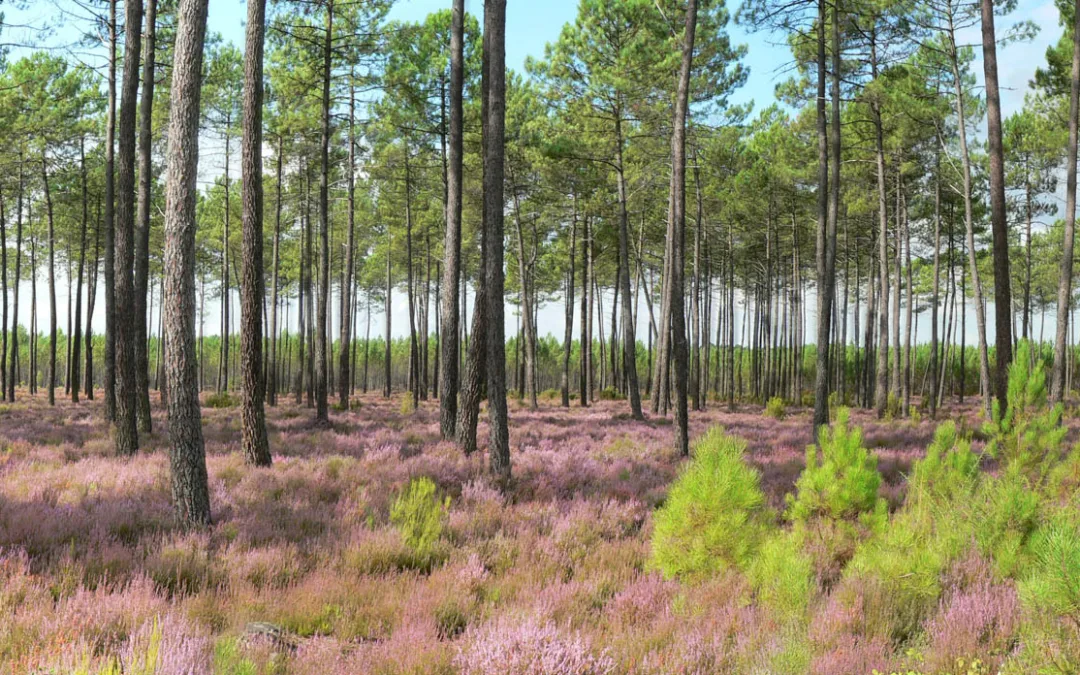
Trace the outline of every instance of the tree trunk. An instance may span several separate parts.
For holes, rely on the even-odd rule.
[[[995,309],[996,380],[994,386],[998,399],[1001,414],[1005,414],[1008,404],[1008,369],[1012,359],[1012,343],[1013,321],[1008,228],[1006,211],[1001,109],[998,76],[993,0],[981,0],[983,60],[987,105],[987,128],[989,163],[991,220],[992,224]],[[1067,275],[1071,285],[1071,268]]]
[[[675,364],[675,411],[676,445],[683,457],[689,455],[688,434],[687,385],[688,381],[687,344],[684,293],[685,205],[685,180],[686,160],[685,153],[687,112],[697,16],[697,0],[688,0],[681,66],[675,105],[672,140],[672,155],[671,212],[674,226],[674,237],[671,243],[672,261],[669,302],[671,315],[672,345]]]
[[[325,5],[326,23],[323,50],[322,79],[322,115],[321,130],[319,204],[320,231],[319,282],[317,291],[315,337],[315,355],[316,377],[315,388],[316,422],[322,424],[328,423],[328,308],[330,291],[329,214],[328,192],[329,188],[329,149],[331,130],[331,103],[330,92],[332,57],[334,5],[333,0],[328,0]]]
[[[273,248],[270,327],[270,367],[268,372],[267,389],[267,402],[272,406],[276,406],[278,389],[278,350],[279,334],[278,325],[280,256],[279,258],[282,207],[282,185],[283,153],[284,135],[278,137],[278,144],[276,162],[276,198]]]
[[[47,216],[48,258],[48,270],[50,311],[49,370],[47,378],[47,392],[49,405],[55,405],[57,338],[57,319],[55,269],[55,240],[53,208],[45,155],[43,153],[41,165]]]
[[[575,194],[570,243],[568,251],[568,270],[566,278],[566,287],[564,300],[565,308],[564,342],[561,387],[562,406],[566,408],[570,407],[570,366],[572,347],[575,285],[575,259],[577,228],[577,203]]]
[[[345,260],[344,278],[341,290],[339,352],[339,379],[338,383],[339,405],[344,411],[350,407],[351,363],[350,345],[352,322],[352,290],[354,267],[355,207],[355,78],[350,76],[349,127],[348,176],[348,212],[347,216],[348,226]]]
[[[203,50],[208,0],[180,0],[173,65],[173,77],[167,155],[169,180],[166,187],[165,278],[164,314],[166,318],[168,408],[172,493],[179,523],[185,527],[206,527],[211,520],[207,474],[197,386],[197,369],[194,334],[195,296],[196,184],[198,160],[198,131]]]
[[[1054,402],[1064,402],[1067,349],[1067,331],[1071,302],[1076,209],[1078,126],[1080,114],[1080,0],[1075,3],[1073,34],[1073,47],[1068,128],[1066,196],[1065,219],[1057,303],[1057,319],[1051,389]]]
[[[151,433],[152,425],[149,394],[148,317],[146,303],[148,288],[149,262],[149,244],[152,173],[151,152],[155,65],[156,15],[157,0],[146,0],[146,15],[145,42],[143,58],[142,93],[139,112],[138,147],[139,153],[137,218],[134,234],[134,306],[137,422],[139,431],[143,433]]]
[[[506,0],[485,0],[484,23],[484,51],[487,59],[485,91],[486,103],[484,114],[487,124],[485,132],[483,188],[487,253],[484,270],[487,311],[487,364],[490,471],[504,484],[509,481],[511,470],[509,447],[506,390],[504,319],[504,279],[503,266],[504,231],[503,222],[504,198],[505,58],[505,20]]]
[[[104,408],[106,421],[113,423],[116,419],[116,349],[115,244],[115,154],[116,102],[116,62],[117,40],[116,0],[109,0],[109,25],[108,88],[105,139],[105,203],[104,207],[105,227],[104,244],[105,252],[104,259],[105,303]]]
[[[256,466],[269,466],[271,462],[264,412],[263,347],[262,307],[264,295],[262,150],[263,58],[265,26],[265,0],[248,0],[244,70],[242,134],[242,227],[241,294],[241,349],[240,362],[242,374],[241,414],[242,448],[246,461]]]
[[[617,169],[616,173],[619,207],[619,237],[618,286],[616,294],[621,294],[623,357],[623,367],[626,378],[632,418],[636,420],[643,420],[636,360],[636,342],[630,286],[629,227],[627,207],[628,196],[625,183],[623,153],[624,140],[622,126],[622,108],[616,110],[615,120]],[[615,307],[613,303],[612,311],[614,319]]]
[[[989,365],[986,335],[985,309],[975,247],[972,196],[970,157],[967,142],[965,108],[961,77],[958,62],[959,57],[955,39],[952,16],[950,13],[948,31],[950,64],[953,72],[957,113],[959,121],[958,130],[962,163],[963,193],[968,257],[973,286],[979,344],[980,376],[984,397],[984,410],[989,418],[991,408],[991,399]],[[961,349],[961,363],[964,355]]]

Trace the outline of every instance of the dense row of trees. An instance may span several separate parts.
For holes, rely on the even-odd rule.
[[[994,32],[1011,3],[749,0],[735,17],[749,28],[788,36],[795,74],[776,89],[781,102],[756,112],[729,101],[747,77],[746,48],[730,42],[731,11],[720,0],[581,0],[576,17],[521,74],[505,68],[505,0],[485,0],[482,25],[458,1],[418,22],[389,21],[389,0],[249,1],[244,51],[206,32],[206,0],[99,0],[78,6],[83,45],[106,52],[103,73],[53,48],[3,60],[0,99],[4,171],[0,177],[3,395],[14,400],[17,384],[91,398],[99,381],[119,453],[133,454],[152,423],[149,391],[156,387],[167,408],[180,515],[192,525],[208,521],[198,394],[239,388],[245,456],[254,464],[270,464],[264,407],[288,398],[312,407],[316,423],[327,423],[331,399],[346,410],[357,389],[406,390],[414,403],[438,397],[441,434],[473,452],[481,400],[488,399],[491,471],[508,479],[507,385],[530,407],[551,388],[565,406],[624,396],[633,418],[675,412],[678,446],[687,450],[687,411],[719,401],[812,398],[815,426],[827,420],[830,396],[903,415],[917,402],[933,415],[948,393],[1005,401],[1004,375],[1015,339],[1043,340],[1048,310],[1056,315],[1054,395],[1061,400],[1071,386],[1072,265],[1079,59],[1074,7],[1061,3],[1064,36],[1038,72],[1022,111],[1002,120],[997,81],[997,47],[1032,35],[1027,23]],[[539,309],[556,303],[564,309],[564,335],[543,336]],[[1062,172],[1066,183],[1065,221],[1046,224]],[[407,304],[407,338],[395,343],[390,318],[396,302]],[[63,282],[70,291],[65,328],[55,300]],[[30,288],[31,325],[18,326],[25,287]],[[516,313],[517,335],[504,335],[506,302]],[[92,317],[104,310],[105,335],[92,334]],[[981,49],[985,93],[971,70]],[[983,31],[979,45],[958,42],[975,26]],[[991,347],[986,312],[992,298],[996,341]],[[967,345],[969,304],[978,340]],[[930,326],[928,344],[919,345],[919,320]],[[371,336],[373,312],[385,333]]]

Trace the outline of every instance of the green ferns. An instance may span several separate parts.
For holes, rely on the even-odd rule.
[[[789,518],[797,523],[804,523],[821,517],[833,520],[861,520],[873,516],[885,516],[887,503],[877,495],[882,478],[877,468],[877,458],[863,446],[862,432],[860,428],[849,429],[849,409],[841,408],[837,414],[837,421],[831,430],[823,426],[820,431],[820,462],[818,446],[809,445],[806,455],[806,467],[796,483],[796,497],[789,496]]]
[[[744,462],[745,442],[727,435],[717,426],[695,443],[692,458],[672,486],[665,503],[656,513],[652,547],[651,566],[661,571],[665,577],[698,578],[731,567],[745,568],[751,561],[763,536],[773,522],[760,486],[760,475]]]

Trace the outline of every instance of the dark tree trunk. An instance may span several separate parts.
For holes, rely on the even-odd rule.
[[[173,66],[172,98],[168,133],[165,244],[165,279],[164,308],[167,349],[168,408],[172,494],[179,523],[185,527],[206,527],[211,521],[208,484],[198,391],[198,375],[194,327],[195,297],[196,184],[198,160],[198,125],[204,38],[206,26],[207,0],[180,0]]]
[[[316,379],[315,386],[316,422],[328,423],[328,332],[329,276],[330,259],[329,248],[329,149],[331,129],[330,116],[331,105],[330,88],[332,57],[334,8],[333,0],[328,0],[325,5],[326,23],[323,50],[322,79],[322,110],[320,160],[319,210],[320,238],[319,265],[319,280],[316,307],[315,345]]]
[[[1002,415],[1008,407],[1008,369],[1012,359],[1012,341],[1013,323],[1008,226],[1006,212],[1001,110],[999,89],[993,0],[981,0],[983,59],[987,106],[987,128],[990,182],[990,196],[993,248],[996,341],[996,359],[995,388]],[[1071,269],[1064,270],[1068,275],[1071,291]],[[1071,244],[1066,257],[1071,254]],[[1067,278],[1062,273],[1062,282]]]
[[[262,307],[264,295],[262,150],[263,58],[265,26],[265,0],[248,0],[244,70],[242,139],[242,250],[241,291],[241,347],[240,362],[242,374],[241,415],[242,447],[246,462],[258,466],[269,466],[271,462],[264,412],[263,347]]]
[[[146,0],[146,17],[145,42],[143,58],[142,91],[139,114],[139,152],[137,220],[135,230],[134,277],[134,306],[136,378],[136,395],[138,428],[140,432],[150,433],[152,426],[149,393],[149,362],[147,332],[148,318],[146,303],[148,288],[149,260],[149,244],[152,173],[151,155],[152,137],[152,121],[155,69],[156,12],[157,0]]]
[[[47,379],[47,392],[49,405],[55,405],[57,338],[57,316],[55,278],[55,233],[53,207],[45,155],[43,153],[41,166],[47,218],[48,256],[48,268],[50,315],[49,369]]]
[[[509,481],[511,470],[508,433],[504,323],[504,278],[503,267],[504,229],[503,225],[504,191],[505,69],[505,20],[506,0],[486,0],[484,15],[484,49],[487,60],[485,90],[486,98],[485,115],[487,126],[485,132],[483,189],[485,214],[484,221],[487,250],[484,273],[487,310],[487,365],[489,432],[489,458],[491,472],[504,484]]]
[[[674,226],[674,239],[671,243],[672,261],[669,303],[671,316],[672,348],[675,365],[675,420],[677,449],[684,456],[689,455],[687,386],[688,381],[687,344],[685,313],[684,287],[685,241],[685,181],[686,159],[685,155],[687,111],[693,55],[697,14],[697,0],[688,0],[681,66],[675,105],[672,140],[672,155],[671,212]]]
[[[350,344],[352,323],[352,289],[354,268],[355,198],[355,81],[350,77],[349,128],[348,173],[348,212],[347,216],[348,226],[345,260],[344,277],[341,290],[339,352],[339,379],[338,383],[339,405],[343,410],[348,410],[350,402],[351,376]]]
[[[109,0],[109,34],[108,87],[105,144],[104,264],[105,300],[104,408],[106,420],[111,423],[116,420],[116,362],[115,253],[115,161],[116,95],[116,63],[117,39],[116,0]]]
[[[130,39],[125,40],[124,75],[118,124],[117,213],[116,212],[114,274],[116,315],[114,319],[116,330],[116,421],[115,438],[117,454],[124,456],[134,455],[139,450],[136,414],[136,397],[137,393],[135,347],[137,341],[135,313],[124,309],[134,307],[134,288],[133,265],[134,261],[136,113],[141,42],[138,37],[142,22],[142,3],[134,0],[125,5],[125,30]]]
[[[463,171],[463,92],[464,70],[463,42],[464,0],[453,0],[451,22],[450,65],[450,110],[449,127],[446,220],[441,308],[440,432],[443,439],[450,440],[456,438],[459,382],[460,335],[459,324],[461,309],[459,303],[461,269],[461,226]]]
[[[279,256],[282,204],[282,180],[284,135],[278,137],[278,144],[276,162],[276,194],[273,249],[270,324],[270,366],[268,371],[267,390],[267,403],[272,406],[277,405],[278,381],[278,351],[279,333],[278,328],[279,294],[279,282],[280,260]]]
[[[1065,397],[1068,319],[1071,305],[1076,206],[1077,173],[1078,119],[1080,115],[1080,0],[1075,3],[1073,34],[1073,47],[1068,128],[1066,198],[1065,219],[1057,303],[1057,319],[1051,389],[1054,402],[1062,402]]]

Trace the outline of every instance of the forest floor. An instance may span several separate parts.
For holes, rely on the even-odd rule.
[[[438,402],[426,401],[412,414],[401,414],[401,397],[359,396],[351,412],[331,411],[331,428],[314,428],[312,411],[289,401],[267,411],[274,465],[265,469],[244,466],[237,408],[202,409],[214,524],[209,532],[186,534],[172,526],[165,420],[155,397],[154,432],[141,438],[142,453],[128,460],[115,457],[99,401],[50,405],[23,392],[17,403],[0,405],[0,672],[99,672],[111,664],[138,673],[138,662],[157,659],[157,673],[245,672],[332,673],[499,673],[513,660],[523,673],[584,673],[769,672],[785,645],[779,619],[753,606],[745,582],[723,574],[688,591],[678,582],[665,580],[648,566],[652,514],[684,461],[674,453],[670,420],[632,421],[625,402],[600,402],[587,409],[543,401],[538,411],[511,405],[512,484],[505,497],[485,480],[483,450],[469,458],[438,437]],[[801,470],[811,434],[808,409],[790,409],[782,422],[763,416],[761,406],[739,406],[734,414],[713,402],[705,412],[691,413],[692,438],[714,424],[747,441],[749,462],[760,471],[767,499],[779,513]],[[884,481],[880,491],[894,507],[902,501],[906,474],[931,440],[934,422],[879,421],[863,411],[853,411],[853,422],[864,427],[866,447],[876,451]],[[395,498],[417,477],[429,477],[448,500],[436,540],[419,549],[406,543],[390,515]],[[810,671],[840,673],[837,651],[853,649],[824,639],[811,646]],[[854,667],[892,667],[889,653],[879,649]],[[970,405],[944,410],[942,417],[976,419]]]

